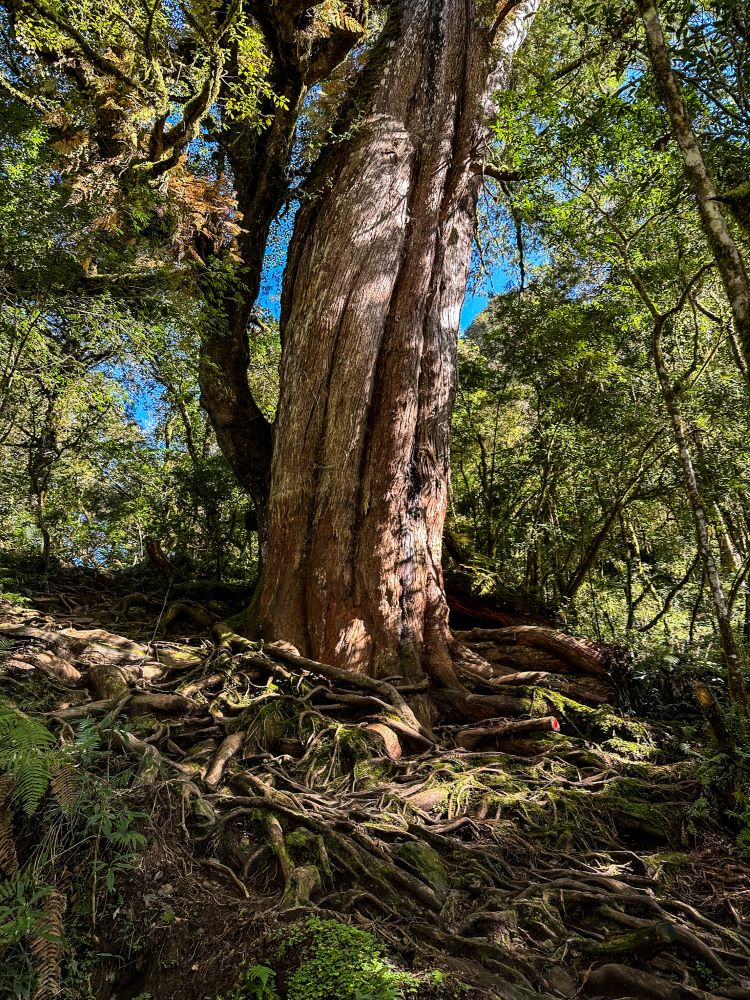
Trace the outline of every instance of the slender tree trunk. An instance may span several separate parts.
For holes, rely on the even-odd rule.
[[[235,282],[227,289],[213,290],[214,275],[210,267],[204,275],[209,302],[208,316],[201,340],[199,377],[202,403],[209,415],[219,446],[235,474],[253,502],[259,539],[264,540],[272,441],[272,427],[253,398],[248,379],[250,353],[248,326],[259,292],[265,251],[271,226],[281,207],[288,185],[287,170],[302,91],[301,84],[291,86],[287,98],[290,108],[279,112],[267,130],[252,138],[235,136],[230,157],[238,199],[243,215],[243,229],[239,241],[239,251],[242,262]],[[199,248],[207,263],[211,262],[211,247]]]
[[[651,0],[637,0],[645,28],[648,51],[658,91],[669,115],[673,131],[682,156],[685,175],[696,197],[702,225],[715,260],[730,304],[738,342],[744,361],[745,371],[750,365],[750,282],[743,260],[721,209],[715,188],[694,133],[688,111],[672,68],[670,56],[656,4]]]
[[[741,669],[741,664],[732,626],[730,614],[719,572],[710,541],[706,508],[700,492],[689,445],[688,432],[667,369],[661,345],[661,338],[666,316],[655,319],[653,339],[654,362],[663,399],[671,421],[695,529],[698,549],[709,589],[718,626],[723,658],[726,666],[729,693],[734,702],[746,713],[748,712],[748,697]]]
[[[440,683],[456,684],[441,567],[441,541],[448,496],[450,416],[455,386],[457,330],[469,267],[486,134],[486,96],[504,84],[511,58],[525,36],[539,0],[523,0],[501,25],[493,48],[487,24],[470,0],[404,0],[395,6],[359,93],[361,113],[352,135],[323,173],[318,193],[301,205],[290,250],[282,298],[283,361],[268,513],[268,551],[259,611],[265,636],[289,641],[314,658],[378,676],[398,674],[413,680],[426,673]]]

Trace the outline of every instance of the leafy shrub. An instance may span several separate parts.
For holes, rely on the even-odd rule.
[[[280,945],[277,954],[281,962],[292,956],[296,965],[289,977],[287,987],[287,1000],[327,1000],[333,996],[341,1000],[396,1000],[417,989],[419,981],[415,976],[393,968],[384,957],[382,948],[369,933],[346,924],[313,916],[293,928]]]
[[[417,976],[397,969],[385,958],[383,950],[370,933],[335,920],[312,916],[273,936],[275,969],[262,965],[255,965],[243,974],[230,1000],[277,1000],[281,995],[288,1000],[397,1000],[416,993],[422,981]],[[439,981],[432,977],[432,985]]]

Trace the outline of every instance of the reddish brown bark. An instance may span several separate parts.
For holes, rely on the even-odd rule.
[[[461,640],[476,648],[485,642],[497,650],[496,657],[502,660],[504,646],[521,661],[525,655],[520,649],[516,655],[516,647],[527,647],[525,663],[540,668],[564,672],[572,668],[581,673],[608,678],[625,662],[628,653],[619,647],[609,646],[573,636],[551,628],[541,626],[521,625],[495,629],[477,629],[459,633]]]
[[[202,272],[213,309],[213,318],[203,331],[199,374],[202,404],[208,412],[221,449],[239,481],[252,499],[261,552],[265,543],[265,509],[268,493],[272,446],[272,428],[252,394],[248,380],[250,354],[248,328],[260,288],[262,269],[270,231],[288,193],[291,177],[290,164],[296,129],[304,100],[311,87],[326,77],[360,38],[366,18],[366,5],[359,0],[347,0],[344,6],[347,17],[334,26],[319,10],[316,16],[298,18],[307,8],[295,3],[259,4],[254,11],[271,58],[269,82],[281,101],[265,103],[263,111],[272,120],[268,128],[258,131],[256,123],[225,117],[222,123],[222,146],[229,160],[242,226],[235,248],[241,260],[236,282],[217,295],[212,269]],[[198,235],[194,247],[199,258],[208,264],[217,252],[209,239]],[[232,64],[225,75],[223,86],[231,93],[239,69]]]
[[[460,590],[447,579],[446,584],[446,595],[454,627],[462,628],[477,627],[482,628],[507,627],[522,624],[552,625],[551,621],[538,614],[532,614],[525,611],[508,610],[499,606],[493,601]]]
[[[282,302],[283,362],[269,504],[267,561],[260,601],[260,620],[266,637],[287,639],[313,658],[377,676],[396,674],[415,680],[424,672],[444,684],[456,684],[441,567],[441,541],[447,501],[450,413],[454,395],[456,338],[469,265],[485,135],[484,110],[487,93],[502,85],[510,57],[522,40],[536,0],[515,6],[492,48],[488,20],[467,0],[404,0],[395,9],[358,97],[362,110],[345,145],[321,173],[318,189],[300,208],[289,255]]]

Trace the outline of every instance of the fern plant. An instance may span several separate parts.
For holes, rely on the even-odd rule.
[[[32,997],[36,1000],[47,1000],[55,995],[62,947],[62,929],[61,916],[64,898],[51,887],[40,883],[32,872],[26,871],[0,883],[0,953],[4,956],[0,968],[0,996]]]
[[[85,883],[85,895],[94,919],[98,885],[108,892],[114,891],[117,874],[130,868],[146,837],[134,827],[146,814],[132,808],[127,797],[134,773],[129,767],[113,773],[102,733],[96,722],[83,722],[74,740],[61,746],[40,719],[28,716],[6,700],[0,699],[0,956],[0,996],[21,996],[36,1000],[51,1000],[59,994],[64,940],[63,917],[67,901],[59,887],[67,880],[60,874],[74,866],[79,879],[89,862],[90,878]]]
[[[8,775],[14,781],[10,804],[31,816],[36,811],[52,780],[55,770],[63,764],[62,753],[56,749],[54,736],[41,722],[22,713],[7,702],[0,699],[0,774]]]

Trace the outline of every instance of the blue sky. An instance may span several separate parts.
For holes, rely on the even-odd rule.
[[[478,283],[470,281],[465,298],[460,321],[460,329],[463,333],[470,325],[476,317],[487,305],[490,297],[507,290],[509,282],[517,281],[517,276],[511,273],[502,262],[501,263],[492,267],[491,273]]]

